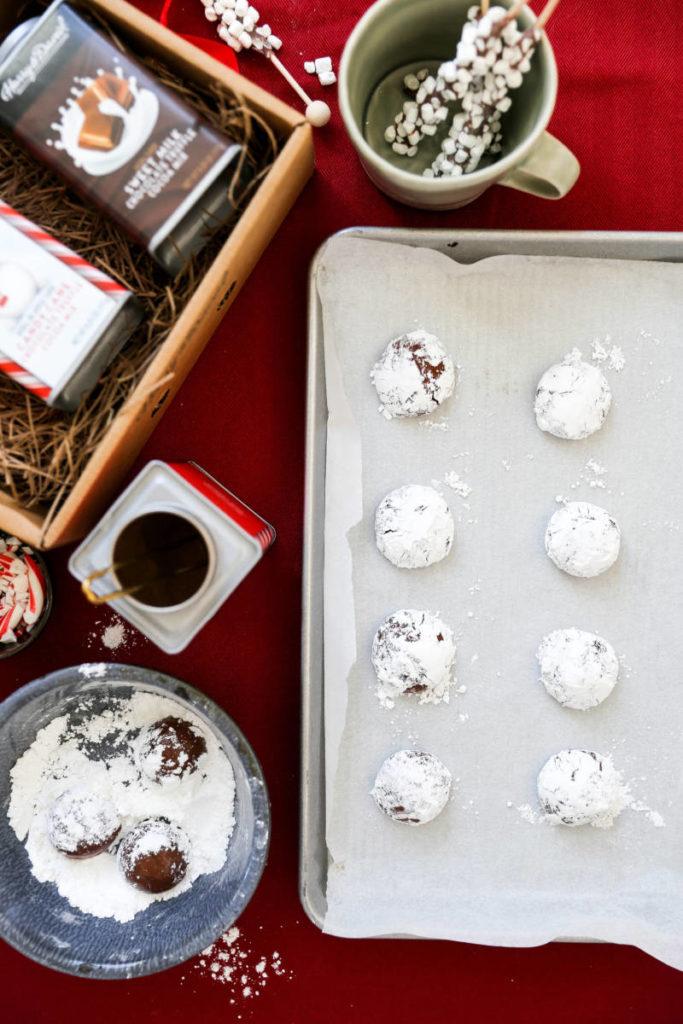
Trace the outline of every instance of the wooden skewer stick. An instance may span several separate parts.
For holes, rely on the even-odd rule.
[[[331,115],[330,108],[324,101],[318,100],[313,101],[272,50],[262,51],[276,68],[306,105],[306,117],[313,126],[321,127],[329,122]]]
[[[525,5],[525,0],[518,0],[508,11],[504,21],[509,22],[516,18],[521,11]]]
[[[489,8],[490,0],[481,0],[480,8],[480,12],[482,16],[487,14]]]
[[[535,28],[542,30],[547,23],[560,1],[561,0],[548,0],[537,20]]]

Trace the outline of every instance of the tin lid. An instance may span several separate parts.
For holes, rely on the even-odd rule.
[[[167,653],[176,653],[184,649],[255,565],[274,536],[271,528],[194,464],[180,464],[176,467],[154,459],[138,475],[72,555],[69,564],[70,571],[81,583],[98,571],[112,565],[114,543],[127,524],[140,516],[159,510],[173,511],[195,523],[200,531],[210,540],[213,553],[209,577],[193,599],[174,609],[160,609],[145,605],[126,596],[111,600],[110,606]],[[234,502],[234,509],[245,509],[263,528],[259,535],[246,528],[239,515],[231,513],[231,504],[212,499],[212,488],[199,486],[205,479]],[[103,595],[112,589],[111,575],[92,581],[91,586],[94,594]],[[269,539],[266,544],[263,538],[265,533]]]

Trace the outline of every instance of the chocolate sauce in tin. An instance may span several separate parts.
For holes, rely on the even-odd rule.
[[[29,20],[16,28],[0,47],[0,118],[39,160],[51,166],[79,192],[112,217],[170,273],[179,271],[192,253],[201,249],[212,229],[225,222],[233,212],[227,194],[241,148],[219,133],[129,54],[123,52],[63,0],[55,0],[42,17]]]

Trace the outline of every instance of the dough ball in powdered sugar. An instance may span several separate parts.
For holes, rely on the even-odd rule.
[[[575,577],[588,578],[594,577],[608,570],[614,563],[619,555],[621,538],[620,528],[614,519],[602,508],[587,502],[569,502],[553,514],[548,524],[545,536],[545,546],[548,555],[558,568]]]
[[[537,387],[534,410],[539,428],[559,438],[574,440],[584,439],[599,430],[605,420],[611,405],[611,392],[608,382],[599,368],[583,361],[579,350],[574,350],[560,363],[549,368],[541,378]]]
[[[628,801],[627,790],[610,757],[582,749],[567,749],[559,752],[549,759],[539,773],[537,786],[540,804],[548,818],[553,822],[573,827],[588,825],[603,828],[610,827]]]
[[[380,809],[394,820],[416,826],[430,822],[442,812],[448,801],[452,779],[451,773],[435,755],[411,750],[400,750],[386,759],[380,768],[375,780],[372,795]]]
[[[451,683],[456,649],[452,631],[439,617],[428,611],[403,609],[394,613],[384,621],[375,634],[372,649],[372,662],[379,682],[378,695],[381,703],[392,708],[395,698],[403,694],[416,694],[421,703],[447,701],[449,687]]]
[[[537,651],[537,657],[541,671],[541,679],[548,694],[565,707],[578,710],[587,710],[600,704],[609,696],[618,680],[619,662],[613,647],[605,640],[595,634],[575,628],[555,630],[544,637]]]
[[[451,357],[438,339],[432,335],[419,329],[391,340],[370,373],[381,404],[381,410],[388,419],[422,416],[432,412],[453,394],[455,383],[455,369]]]
[[[377,508],[375,519],[376,542],[379,550],[388,560],[398,567],[412,569],[425,567],[444,559],[451,550],[454,536],[454,522],[450,510],[443,497],[431,487],[412,484],[398,488],[387,495]]]
[[[140,820],[123,838],[118,849],[118,863],[120,869],[130,883],[137,888],[149,893],[167,892],[181,882],[187,873],[190,850],[190,843],[186,833],[179,825],[162,816]]]
[[[137,761],[142,772],[150,779],[159,783],[176,782],[197,770],[198,763],[207,750],[206,742],[201,732],[193,723],[175,716],[168,716],[147,727],[141,734],[138,746]]]
[[[86,858],[94,856],[108,849],[120,831],[121,823],[119,816],[112,802],[107,798],[92,792],[81,786],[75,786],[66,790],[54,801],[47,815],[47,832],[52,845],[62,853],[71,858]]]

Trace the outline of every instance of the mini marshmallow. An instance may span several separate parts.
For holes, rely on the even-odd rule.
[[[411,91],[416,91],[419,87],[419,80],[416,75],[412,74],[407,74],[404,78],[404,86]]]
[[[393,143],[396,139],[396,130],[394,126],[389,126],[385,131],[384,137],[386,142]]]
[[[330,57],[320,57],[315,59],[315,70],[318,76],[326,72],[332,72],[332,61]]]
[[[305,72],[311,75],[315,74],[315,61],[304,61],[304,68]],[[257,32],[259,31],[257,28]]]
[[[282,40],[274,34],[271,34],[268,40],[270,47],[275,50],[279,50],[282,46]]]
[[[205,7],[205,15],[206,19],[210,22],[214,22],[218,20],[218,15],[215,10],[211,7]]]
[[[324,86],[328,86],[332,85],[337,81],[336,76],[334,72],[330,71],[326,71],[318,74],[319,83]]]
[[[247,12],[250,6],[247,0],[236,0],[235,9],[238,16],[240,17],[244,16]]]

